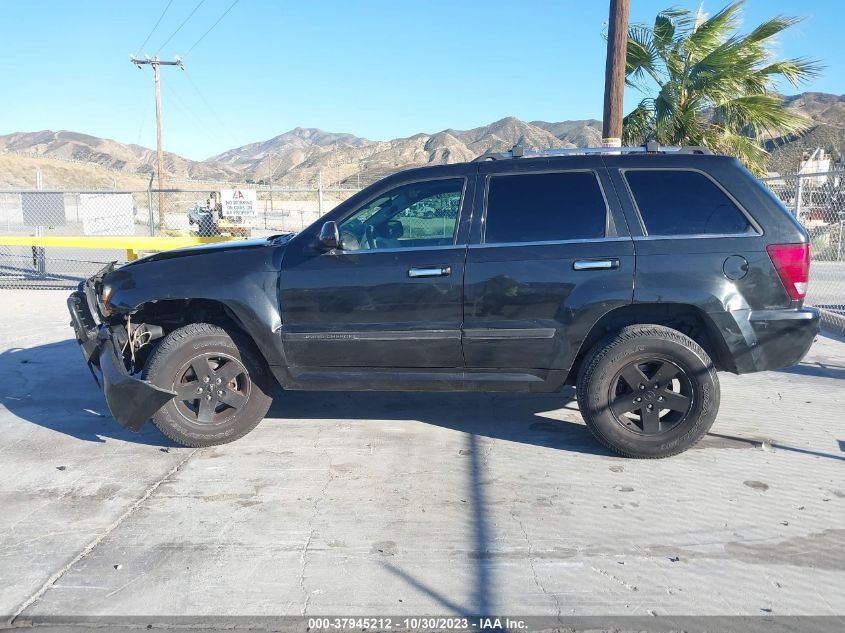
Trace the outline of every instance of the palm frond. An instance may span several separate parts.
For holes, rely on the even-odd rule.
[[[759,43],[764,43],[770,40],[784,30],[802,21],[803,17],[777,16],[760,24],[747,35],[743,38],[748,42]]]
[[[622,141],[624,145],[639,145],[653,138],[654,123],[653,110],[653,100],[649,99],[643,99],[638,106],[623,119],[623,136]]]
[[[714,126],[708,132],[705,145],[717,153],[734,156],[740,160],[752,173],[759,177],[765,175],[768,154],[764,148],[752,138],[726,129]]]
[[[778,80],[784,79],[795,85],[818,74],[821,68],[817,61],[805,58],[777,59],[771,45],[780,33],[798,22],[799,18],[780,16],[764,21],[746,34],[739,33],[742,0],[732,2],[712,16],[682,8],[671,8],[660,12],[652,25],[635,24],[630,28],[626,81],[653,98],[644,100],[625,118],[623,133],[626,142],[639,143],[652,138],[663,144],[705,145],[719,152],[735,155],[758,175],[765,169],[766,154],[760,143],[763,138],[779,135],[799,133],[807,129],[808,121],[785,108],[782,97],[774,92]]]
[[[657,16],[652,30],[654,46],[657,50],[664,51],[667,47],[673,43],[675,32],[675,25],[671,17],[661,13]]]
[[[714,108],[714,122],[719,125],[728,129],[740,129],[744,127],[750,128],[756,137],[765,132],[770,136],[779,136],[803,132],[809,127],[810,121],[804,117],[790,112],[784,108],[782,99],[776,95],[770,94],[760,94],[742,96],[720,104]]]
[[[648,91],[646,79],[650,78],[659,85],[661,81],[660,72],[660,65],[661,57],[655,47],[652,33],[649,27],[639,24],[629,26],[626,59],[626,82],[644,92]]]
[[[823,66],[814,60],[806,58],[792,58],[773,62],[757,70],[755,74],[768,79],[775,76],[780,76],[787,80],[790,84],[796,87],[801,83],[819,75],[823,68]]]
[[[702,23],[696,25],[684,42],[685,48],[693,60],[704,55],[721,44],[730,34],[738,28],[740,9],[745,0],[737,0],[707,19]]]

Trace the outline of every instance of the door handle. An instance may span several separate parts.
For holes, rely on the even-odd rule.
[[[619,259],[615,258],[611,258],[613,259],[577,260],[573,263],[573,270],[577,271],[594,270],[605,270],[618,269],[620,265]]]
[[[420,267],[410,268],[408,271],[408,278],[419,278],[434,277],[447,276],[451,274],[451,267],[447,265],[440,265],[442,266]]]

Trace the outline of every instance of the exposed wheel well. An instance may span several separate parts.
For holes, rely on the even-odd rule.
[[[164,328],[165,334],[191,323],[209,323],[221,325],[233,325],[243,330],[232,311],[222,302],[205,299],[173,299],[171,300],[152,301],[144,304],[132,315],[133,322],[155,324]]]
[[[715,326],[706,314],[696,307],[683,304],[661,303],[641,303],[622,307],[611,311],[602,317],[593,327],[582,343],[570,373],[570,378],[567,382],[574,381],[584,357],[591,348],[604,337],[626,326],[641,324],[651,324],[660,325],[674,329],[688,336],[698,343],[709,355],[718,370],[735,371],[735,367],[724,343]]]
[[[130,316],[133,328],[138,325],[158,326],[162,328],[161,335],[136,350],[132,363],[136,369],[144,366],[149,355],[159,342],[171,332],[191,323],[207,323],[219,326],[228,331],[237,331],[246,337],[251,338],[234,313],[222,302],[205,299],[167,299],[169,300],[151,301],[144,304]]]

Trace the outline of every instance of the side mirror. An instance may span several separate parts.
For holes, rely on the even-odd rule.
[[[340,237],[337,223],[333,221],[327,221],[322,226],[319,237],[319,242],[322,247],[327,250],[335,249],[340,247]]]

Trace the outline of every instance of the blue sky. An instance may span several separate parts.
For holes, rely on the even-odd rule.
[[[385,139],[444,129],[476,127],[510,115],[526,120],[601,118],[605,46],[601,34],[607,19],[607,0],[333,0],[299,1],[240,0],[218,26],[185,57],[186,71],[163,68],[164,149],[198,160],[232,147],[265,139],[297,126],[352,133],[374,139]],[[149,67],[140,72],[129,63],[129,52],[155,54],[200,0],[174,0],[146,46],[138,49],[169,0],[140,2],[95,0],[0,0],[3,34],[0,38],[0,68],[4,81],[0,110],[0,132],[68,129],[152,147],[155,143],[152,75]],[[845,3],[838,0],[748,0],[743,14],[749,27],[775,14],[802,15],[807,19],[781,37],[782,55],[815,57],[827,65],[822,76],[801,89],[845,93],[845,46],[842,42]],[[163,59],[186,53],[231,4],[233,0],[206,0],[160,52]],[[685,0],[632,0],[631,21],[651,21],[659,10],[673,5],[697,7],[699,3]],[[704,0],[705,11],[714,12],[727,0]],[[635,105],[639,95],[629,89],[625,105]]]

